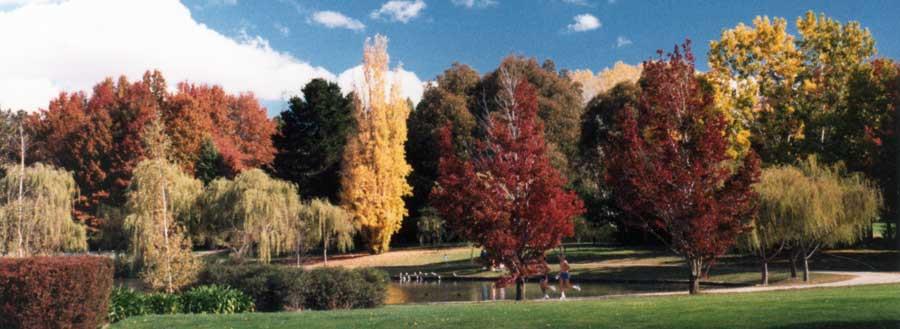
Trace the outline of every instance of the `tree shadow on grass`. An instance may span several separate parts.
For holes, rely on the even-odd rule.
[[[884,320],[880,321],[866,321],[854,322],[850,321],[840,322],[812,322],[786,325],[784,326],[775,327],[772,329],[900,329],[900,320]]]

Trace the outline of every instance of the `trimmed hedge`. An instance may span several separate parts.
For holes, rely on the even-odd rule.
[[[109,299],[113,283],[113,261],[105,257],[83,256],[65,256],[61,257],[0,258],[0,328],[17,329],[21,328],[34,329],[54,328],[77,329],[96,329],[106,322]]]
[[[199,284],[214,284],[232,287],[241,291],[253,298],[258,311],[274,311],[312,309],[321,310],[377,307],[383,305],[386,295],[388,279],[387,274],[380,270],[370,269],[319,268],[307,272],[297,268],[272,265],[211,265],[201,272]]]

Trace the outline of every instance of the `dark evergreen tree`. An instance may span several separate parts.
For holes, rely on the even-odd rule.
[[[217,178],[229,175],[225,161],[223,157],[219,152],[214,143],[209,137],[203,140],[201,145],[197,160],[194,167],[195,171],[195,177],[206,184]]]
[[[279,133],[272,137],[277,151],[271,170],[275,176],[296,183],[299,188],[301,196],[305,198],[322,197],[337,203],[340,189],[340,179],[339,174],[342,156],[347,136],[353,126],[351,114],[353,95],[344,96],[337,84],[321,79],[314,79],[302,89],[303,98],[296,96],[289,100],[289,109],[280,114],[280,122]]]

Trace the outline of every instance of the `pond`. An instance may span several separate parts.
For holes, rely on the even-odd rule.
[[[394,281],[389,284],[386,304],[402,304],[440,302],[501,300],[515,300],[515,287],[511,286],[504,288],[494,288],[491,281],[456,281],[398,282]],[[688,290],[687,284],[667,283],[620,283],[598,282],[583,282],[575,284],[580,287],[581,291],[570,289],[566,292],[566,297],[586,297],[616,295],[624,294]],[[541,299],[543,296],[537,282],[528,282],[525,290],[527,299]],[[550,298],[560,298],[560,292],[550,290]]]

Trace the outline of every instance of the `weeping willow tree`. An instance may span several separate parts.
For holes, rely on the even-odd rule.
[[[273,255],[277,255],[292,250],[296,243],[299,232],[297,222],[301,206],[296,186],[288,182],[271,178],[260,169],[252,169],[239,174],[233,181],[222,178],[212,181],[207,187],[202,203],[205,207],[204,230],[211,235],[216,235],[219,242],[231,249],[236,257],[243,257],[253,250],[261,263],[269,263]]]
[[[807,177],[797,167],[785,166],[764,169],[759,181],[754,187],[757,196],[757,211],[750,224],[749,228],[738,240],[738,247],[753,254],[760,262],[761,285],[768,285],[768,264],[784,250],[787,244],[788,233],[792,224],[803,220],[800,209],[805,206],[809,186]]]
[[[324,263],[327,267],[327,261],[328,249],[334,247],[341,252],[348,250],[353,248],[353,238],[355,231],[351,215],[343,209],[338,206],[333,205],[327,201],[322,199],[317,198],[307,202],[305,202],[300,213],[301,222],[306,223],[306,225],[312,229],[312,240],[320,243],[323,251],[323,257]]]
[[[352,113],[356,124],[356,132],[349,135],[344,151],[341,185],[341,204],[353,215],[355,223],[360,229],[369,250],[374,253],[383,253],[389,249],[391,236],[399,230],[403,217],[408,214],[403,197],[411,195],[412,189],[406,179],[412,170],[406,160],[404,147],[407,137],[407,121],[411,108],[401,96],[399,81],[388,82],[388,69],[387,38],[379,35],[372,40],[367,39],[364,49],[363,70],[365,83],[355,92],[358,96]],[[400,75],[394,74],[395,79]]]
[[[802,261],[804,281],[809,281],[810,277],[808,260],[821,248],[857,242],[863,235],[865,228],[877,218],[883,203],[879,189],[871,182],[858,173],[847,173],[845,168],[841,163],[831,166],[822,164],[814,157],[809,157],[797,167],[784,167],[783,170],[792,171],[790,181],[780,187],[786,191],[782,194],[778,212],[784,213],[784,239],[792,247],[791,262],[794,269],[797,259]]]
[[[130,233],[129,246],[136,263],[140,268],[142,280],[153,289],[174,292],[193,282],[199,269],[199,262],[191,255],[191,242],[184,232],[182,219],[189,217],[198,198],[202,191],[202,183],[183,172],[181,168],[167,159],[170,145],[160,120],[155,120],[145,128],[143,138],[148,158],[137,165],[127,192],[126,213],[124,228]]]
[[[77,194],[77,187],[71,173],[39,163],[25,168],[18,165],[8,165],[3,167],[5,174],[0,180],[2,191],[0,195],[0,255],[11,255],[19,257],[67,251],[83,251],[87,249],[86,231],[83,225],[75,222],[72,217],[72,205]]]

